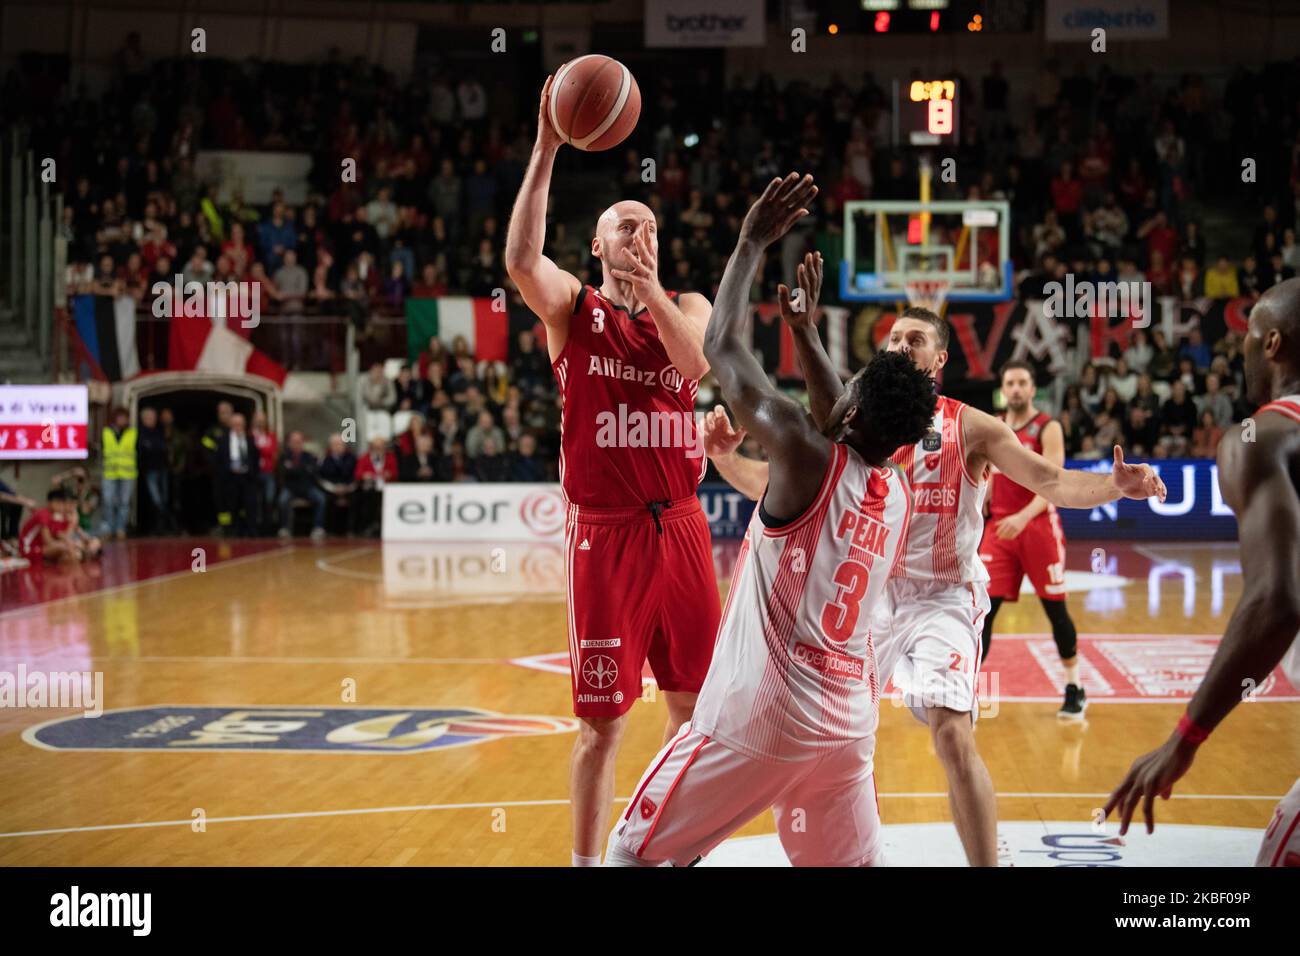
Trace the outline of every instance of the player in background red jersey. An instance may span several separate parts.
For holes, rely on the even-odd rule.
[[[1048,617],[1065,674],[1064,702],[1058,712],[1059,719],[1081,720],[1088,704],[1079,673],[1076,629],[1065,602],[1065,540],[1056,508],[1046,498],[1017,483],[993,467],[988,517],[979,553],[991,577],[988,586],[990,608],[984,622],[982,660],[987,659],[992,635],[993,621],[1003,601],[1018,602],[1022,579],[1027,574]],[[1000,385],[1008,406],[1003,418],[1022,445],[1061,468],[1064,464],[1064,436],[1060,424],[1034,406],[1035,383],[1031,367],[1016,359],[1003,366]]]

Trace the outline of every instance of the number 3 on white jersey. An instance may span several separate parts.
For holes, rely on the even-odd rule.
[[[592,326],[592,330],[597,333],[603,333],[604,328],[605,316],[603,309],[597,307],[592,309],[592,313],[594,321]]]

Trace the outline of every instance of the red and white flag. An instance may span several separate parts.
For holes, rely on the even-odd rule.
[[[249,341],[222,325],[216,325],[209,318],[177,316],[170,320],[169,354],[168,367],[173,370],[196,370],[235,374],[254,374],[271,380],[282,387],[288,370],[254,347]]]

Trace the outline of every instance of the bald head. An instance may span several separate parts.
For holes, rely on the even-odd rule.
[[[1248,398],[1257,405],[1265,404],[1294,387],[1300,379],[1300,278],[1291,278],[1275,285],[1262,295],[1251,310],[1243,346]]]
[[[641,222],[647,220],[654,221],[654,214],[645,204],[635,200],[625,200],[616,203],[607,208],[599,217],[596,226],[596,234],[599,238],[603,230],[609,228],[617,228],[618,224],[625,219],[631,220],[633,227],[639,226]]]

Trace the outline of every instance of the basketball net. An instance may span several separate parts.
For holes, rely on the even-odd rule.
[[[904,284],[909,305],[922,307],[942,316],[946,307],[946,301],[951,285],[950,280],[941,278],[919,277],[907,279]]]

